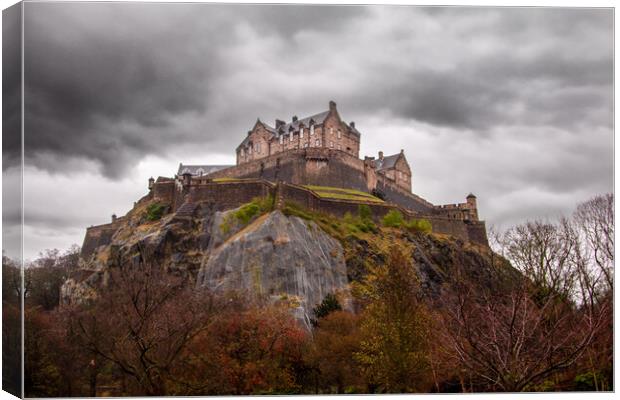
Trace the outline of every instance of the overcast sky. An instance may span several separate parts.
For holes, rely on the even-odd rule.
[[[25,256],[30,259],[43,249],[81,244],[86,226],[108,222],[112,213],[123,214],[146,192],[148,176],[173,176],[180,162],[211,164],[234,163],[234,150],[258,117],[272,125],[275,118],[290,120],[292,115],[307,116],[327,109],[329,100],[335,100],[343,120],[355,122],[362,135],[361,155],[375,155],[379,149],[389,154],[404,149],[413,171],[413,192],[436,204],[463,202],[470,191],[478,196],[479,214],[490,225],[505,228],[531,218],[551,218],[571,212],[576,203],[613,190],[613,15],[611,9],[358,7],[107,3],[26,3],[25,10]],[[18,170],[10,161],[18,147],[4,148],[4,180],[14,178]]]

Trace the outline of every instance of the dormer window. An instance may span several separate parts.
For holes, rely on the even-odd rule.
[[[313,136],[315,132],[314,131],[314,125],[311,125],[310,128],[310,136]]]

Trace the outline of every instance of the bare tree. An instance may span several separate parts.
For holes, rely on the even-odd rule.
[[[491,293],[473,285],[460,282],[444,302],[445,344],[462,365],[478,379],[477,387],[486,390],[515,392],[532,389],[546,378],[574,364],[591,342],[594,335],[603,327],[604,321],[601,312],[595,315],[575,309],[563,298],[556,295],[547,295],[544,304],[532,298],[529,283],[525,282],[508,291]]]
[[[118,268],[112,272],[108,288],[102,288],[102,293],[92,306],[84,310],[79,310],[72,315],[73,328],[78,334],[85,348],[104,360],[109,360],[118,366],[123,373],[133,377],[145,394],[162,396],[170,393],[167,386],[173,366],[190,340],[198,333],[207,326],[206,320],[214,308],[210,296],[204,292],[196,292],[186,278],[171,275],[155,264],[142,264],[138,266]]]

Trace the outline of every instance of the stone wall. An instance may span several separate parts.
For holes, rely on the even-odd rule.
[[[92,255],[99,246],[110,244],[112,237],[124,222],[126,218],[120,217],[122,218],[117,218],[115,222],[111,223],[88,227],[86,232],[82,246],[80,255],[82,259],[85,259]]]
[[[300,185],[314,185],[347,188],[369,192],[376,188],[382,193],[387,201],[400,205],[405,208],[416,212],[431,213],[434,205],[400,187],[393,181],[381,174],[376,174],[369,164],[342,151],[327,149],[310,149],[294,150],[224,169],[205,176],[210,179],[223,178],[241,178],[264,179],[274,182],[280,181]]]
[[[189,197],[190,201],[195,203],[204,202],[212,204],[215,211],[220,211],[228,209],[236,208],[243,204],[247,203],[258,197],[265,197],[274,194],[274,184],[263,180],[249,180],[251,181],[237,182],[203,183],[197,184],[192,183],[189,190]]]

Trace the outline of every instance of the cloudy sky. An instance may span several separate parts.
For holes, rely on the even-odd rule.
[[[265,122],[322,112],[333,98],[343,119],[355,122],[362,135],[362,154],[391,153],[404,149],[413,170],[413,191],[435,204],[462,202],[470,191],[478,196],[480,216],[490,225],[504,228],[531,218],[551,218],[571,211],[576,203],[613,190],[613,15],[611,9],[479,8],[424,8],[405,6],[292,6],[117,3],[26,3],[25,10],[25,255],[29,259],[43,249],[81,244],[86,226],[108,222],[112,213],[123,214],[146,192],[148,176],[173,176],[179,163],[234,164],[234,149],[259,116]],[[5,141],[3,170],[5,182],[19,176],[14,161],[18,142]],[[18,218],[6,218],[4,230],[14,233]]]

